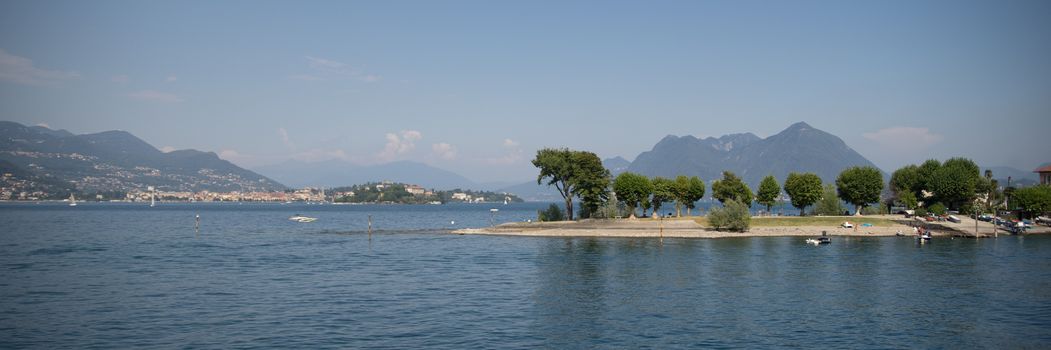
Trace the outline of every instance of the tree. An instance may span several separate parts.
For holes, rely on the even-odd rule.
[[[907,209],[914,209],[918,206],[918,201],[915,194],[910,191],[906,191],[898,194],[897,198],[900,203],[906,206]]]
[[[653,190],[650,180],[645,176],[629,172],[624,172],[617,176],[613,183],[614,190],[618,198],[630,208],[630,214],[629,218],[635,218],[635,209],[645,198],[649,197]]]
[[[806,215],[804,211],[805,207],[811,205],[822,197],[822,185],[820,177],[812,173],[793,173],[789,174],[786,180],[784,188],[786,193],[791,197],[792,205],[800,210],[800,216]]]
[[[743,204],[751,204],[753,197],[751,190],[740,178],[730,171],[724,171],[722,179],[714,181],[712,185],[712,197],[725,204],[727,200],[733,199]]]
[[[814,211],[817,215],[834,216],[842,215],[846,209],[837,195],[836,187],[831,184],[826,184],[822,186],[822,197],[816,202]]]
[[[769,215],[772,205],[776,204],[776,200],[781,191],[781,188],[774,176],[769,175],[763,178],[758,189],[756,198],[758,203],[766,206],[766,211]]]
[[[917,198],[922,200],[927,201],[927,197],[923,195],[922,191],[932,191],[932,183],[936,173],[941,167],[941,163],[937,160],[931,159],[926,161],[916,168],[916,182],[913,189],[917,196]]]
[[[697,201],[704,197],[706,187],[704,182],[698,176],[691,176],[686,181],[686,190],[682,197],[678,199],[684,202],[687,209],[687,215],[692,216],[692,210],[695,206]],[[681,178],[686,177],[684,176],[677,177],[677,181]]]
[[[947,204],[950,208],[959,209],[962,204],[969,202],[974,198],[977,192],[980,175],[980,168],[972,161],[965,158],[952,158],[947,160],[937,169],[933,173],[931,178],[926,181],[930,185],[929,190],[933,192],[936,199]]]
[[[859,167],[855,166],[842,171],[837,178],[836,183],[838,197],[849,203],[854,204],[856,209],[855,215],[860,216],[863,208],[870,203],[878,202],[883,188],[883,184],[882,173],[878,169],[869,166],[863,167]]]
[[[659,213],[661,207],[664,202],[675,200],[676,196],[674,187],[675,185],[672,180],[660,177],[656,177],[651,181],[653,188],[652,205],[654,209],[654,213]]]
[[[589,204],[602,202],[595,200],[601,197],[600,193],[605,193],[609,180],[609,171],[604,168],[598,156],[591,152],[581,151],[573,151],[565,148],[559,149],[545,148],[537,151],[537,155],[531,163],[541,170],[536,180],[539,185],[546,179],[549,186],[553,184],[565,200],[566,219],[573,220],[573,196],[580,196]]]
[[[900,168],[892,173],[889,183],[889,187],[896,197],[901,198],[902,194],[906,192],[914,193],[912,197],[914,200],[919,191],[920,179],[919,168],[915,165],[907,165],[907,166]]]
[[[721,208],[713,208],[708,215],[708,221],[711,226],[717,230],[725,228],[731,231],[742,232],[749,230],[751,216],[748,206],[733,199],[729,199]]]
[[[1033,218],[1051,210],[1051,185],[1039,185],[1029,187],[1016,189],[1012,196],[1012,204],[1018,207],[1025,213],[1027,218]]]

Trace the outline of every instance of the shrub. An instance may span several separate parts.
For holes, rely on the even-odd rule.
[[[539,221],[562,221],[566,219],[562,210],[557,204],[551,204],[546,210],[538,212],[538,217]]]
[[[730,231],[740,232],[744,232],[749,229],[751,216],[747,206],[730,198],[721,208],[711,208],[708,217],[708,223],[717,230],[726,229]]]
[[[928,211],[936,215],[944,215],[946,212],[946,206],[939,202],[928,207]]]
[[[915,215],[918,216],[922,217],[927,215],[927,210],[923,208],[917,208],[915,211]]]

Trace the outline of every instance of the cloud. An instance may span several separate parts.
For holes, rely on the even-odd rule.
[[[347,68],[349,68],[347,64],[333,60],[322,58],[320,58],[309,56],[304,57],[308,60],[309,65],[313,68],[323,70],[327,70],[339,72],[345,72]]]
[[[21,84],[39,86],[79,78],[79,74],[75,72],[67,72],[48,70],[37,68],[32,61],[26,58],[10,54],[0,48],[0,80]]]
[[[115,83],[122,84],[128,83],[131,79],[126,75],[116,75],[112,77],[111,76],[110,81]]]
[[[486,158],[484,162],[494,165],[506,165],[518,163],[524,159],[524,153],[520,147],[519,148],[520,143],[506,137],[501,143],[501,145],[506,151],[502,156]]]
[[[362,72],[347,63],[325,58],[310,56],[304,56],[311,71],[310,73],[306,73],[294,74],[287,77],[292,80],[307,81],[340,80],[347,79],[357,80],[368,83],[377,82],[383,78],[379,75]]]
[[[36,126],[45,127],[43,128],[51,129],[50,125],[46,123],[41,122],[41,123],[36,124]]]
[[[169,75],[169,76],[165,78],[165,82],[174,82],[178,80],[178,78],[177,77],[173,75]]]
[[[304,74],[297,74],[293,75],[290,75],[288,78],[292,80],[309,81],[317,81],[324,80],[323,78],[316,76]]]
[[[152,90],[143,90],[127,94],[129,97],[145,101],[165,103],[176,103],[181,102],[184,100],[177,95],[170,93]]]
[[[504,139],[502,145],[506,148],[513,148],[519,146],[519,142],[506,138],[508,139]]]
[[[164,146],[160,148],[161,151],[165,153],[168,153],[173,151],[177,149],[171,146]]]
[[[362,80],[362,81],[371,83],[372,82],[376,82],[381,80],[381,77],[377,75],[373,75],[369,74],[371,75],[366,75],[360,79]]]
[[[414,130],[403,130],[399,134],[391,133],[387,133],[385,137],[387,141],[382,151],[377,156],[382,160],[392,160],[401,155],[407,153],[415,148],[415,141],[422,139],[422,133]]]
[[[281,138],[283,144],[290,149],[295,150],[295,146],[291,141],[288,135],[288,133],[286,129],[282,127],[283,128],[278,128],[277,131]]]
[[[898,126],[878,130],[874,132],[864,133],[863,137],[888,147],[899,148],[908,148],[927,147],[938,143],[943,140],[943,135],[933,133],[927,128]]]
[[[443,143],[437,143],[432,145],[432,150],[435,155],[443,159],[450,160],[455,159],[457,155],[457,151],[455,147],[447,143],[441,142]]]

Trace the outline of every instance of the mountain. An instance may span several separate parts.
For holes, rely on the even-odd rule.
[[[328,187],[347,186],[371,182],[388,181],[415,184],[428,188],[441,189],[480,189],[478,184],[458,174],[418,162],[403,161],[367,166],[357,165],[339,160],[334,160],[319,162],[304,162],[292,160],[278,164],[254,168],[257,172],[268,175],[278,181],[294,187]]]
[[[19,181],[26,182],[29,178],[45,180],[54,187],[68,186],[81,192],[96,191],[102,192],[144,190],[151,185],[162,191],[268,191],[284,189],[284,185],[221,159],[214,153],[194,150],[182,150],[165,153],[126,131],[108,131],[91,134],[75,135],[64,130],[54,130],[40,126],[27,126],[7,121],[0,121],[0,160],[5,161],[5,173],[20,174]]]
[[[789,172],[814,172],[826,182],[833,182],[843,169],[853,166],[876,166],[845,144],[839,137],[812,127],[804,122],[798,122],[777,134],[764,139],[750,133],[732,134],[716,138],[710,137],[701,139],[691,136],[666,136],[650,150],[639,155],[628,167],[629,171],[651,176],[673,177],[679,175],[697,176],[708,182],[721,177],[724,170],[733,171],[754,188],[764,176],[774,175],[782,185]]]
[[[990,166],[988,167],[981,167],[983,177],[985,170],[991,170],[994,179],[996,179],[1001,186],[1007,186],[1008,182],[1008,177],[1011,177],[1011,186],[1030,186],[1039,183],[1039,175],[1032,170],[1040,167],[1035,167],[1029,170],[1021,170],[1016,168],[1004,166]]]
[[[603,166],[610,171],[612,176],[616,177],[615,176],[627,170],[631,163],[622,157],[618,156],[617,157],[609,158],[602,161]]]

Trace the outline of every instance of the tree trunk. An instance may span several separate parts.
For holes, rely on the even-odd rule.
[[[798,216],[802,217],[805,216],[805,212],[804,211],[805,207],[801,207],[800,210],[800,215]]]
[[[676,206],[675,204],[676,210],[676,217],[681,217],[681,204],[678,203],[678,201],[676,201]]]
[[[637,209],[633,206],[631,207],[630,208],[630,214],[628,219],[636,219],[635,213],[635,209]]]
[[[567,216],[567,220],[572,221],[573,221],[573,209],[572,196],[566,196],[565,199],[566,210]]]
[[[863,207],[864,206],[858,205],[856,205],[856,211],[854,216],[861,216],[861,211]]]

